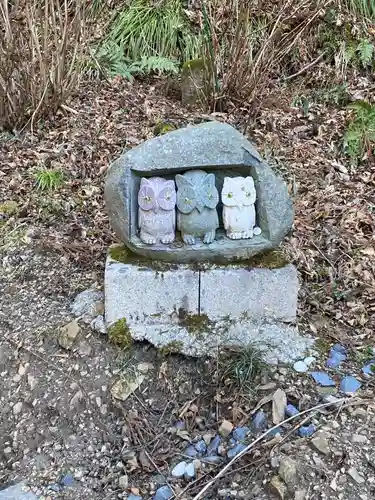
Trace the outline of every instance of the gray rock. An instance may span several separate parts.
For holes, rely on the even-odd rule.
[[[167,500],[171,499],[174,495],[173,491],[171,489],[168,485],[161,486],[163,487],[158,488],[153,498],[153,500]]]
[[[218,464],[222,462],[223,461],[222,457],[220,457],[216,455],[210,455],[212,456],[203,457],[205,458],[201,461],[204,462],[215,464]]]
[[[93,330],[97,331],[102,334],[106,334],[108,332],[107,331],[103,315],[99,315],[95,318],[94,318],[90,324],[90,326]]]
[[[179,463],[172,469],[171,474],[174,477],[179,478],[184,476],[186,470],[187,464],[185,461],[183,461]]]
[[[311,444],[314,449],[319,452],[325,455],[329,455],[330,451],[327,436],[324,432],[320,432],[318,435],[311,440]]]
[[[40,498],[30,491],[25,491],[28,489],[24,483],[19,483],[14,485],[13,485],[1,490],[0,491],[0,500],[37,500]]]
[[[292,227],[293,219],[292,203],[285,184],[261,158],[252,144],[240,133],[228,124],[210,122],[174,131],[149,140],[126,153],[111,165],[108,171],[105,184],[105,200],[111,224],[117,235],[131,250],[148,258],[183,263],[205,261],[216,259],[227,262],[234,260],[247,259],[256,254],[277,247]],[[142,175],[172,175],[196,168],[206,168],[216,174],[219,191],[223,169],[233,175],[249,175],[253,177],[257,194],[257,222],[263,233],[248,240],[231,240],[225,237],[223,229],[211,245],[147,245],[142,243],[138,236],[137,217],[137,195]]]
[[[297,482],[297,462],[289,457],[285,456],[280,459],[279,472],[278,470],[279,475],[287,485],[289,489],[293,490]]]
[[[103,312],[103,301],[104,297],[103,293],[94,289],[87,289],[76,296],[71,306],[71,311],[74,316],[79,317],[84,317],[86,321],[90,323],[92,319]]]
[[[363,484],[365,481],[365,479],[362,474],[361,475],[355,467],[351,467],[348,471],[348,473],[354,481],[358,484]]]
[[[80,332],[80,328],[76,320],[73,320],[61,328],[58,337],[58,342],[60,346],[69,351],[72,347],[76,338]]]
[[[276,495],[282,500],[286,497],[287,493],[287,488],[286,486],[278,476],[275,476],[271,479],[270,484],[270,489],[272,493]]]
[[[142,500],[142,497],[138,495],[130,494],[127,496],[127,500]]]
[[[295,318],[297,292],[298,288],[295,270],[292,266],[277,270],[254,269],[249,270],[237,269],[238,276],[242,281],[240,294],[234,268],[225,267],[231,278],[227,283],[221,266],[211,269],[208,282],[207,273],[181,265],[155,269],[149,264],[125,264],[114,260],[108,255],[105,273],[106,324],[108,328],[118,320],[125,319],[130,334],[134,340],[146,340],[158,347],[165,347],[172,351],[191,356],[216,356],[217,345],[234,346],[247,346],[251,343],[264,351],[266,361],[277,359],[281,362],[289,362],[300,356],[313,345],[313,338],[299,336],[296,328],[284,323]],[[245,272],[248,276],[247,281],[243,278]]]

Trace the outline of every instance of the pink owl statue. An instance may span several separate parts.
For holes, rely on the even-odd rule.
[[[168,244],[173,242],[175,238],[175,233],[176,213],[175,209],[176,201],[176,192],[174,180],[168,180],[158,177],[151,177],[149,178],[142,178],[138,195],[138,203],[139,207],[138,216],[138,222],[140,233],[140,238],[142,242],[149,245],[153,245],[160,242],[164,244]]]

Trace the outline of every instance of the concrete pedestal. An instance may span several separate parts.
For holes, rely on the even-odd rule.
[[[212,266],[202,271],[187,265],[154,264],[150,261],[147,265],[142,262],[120,263],[109,256],[106,263],[105,278],[105,310],[106,322],[108,329],[119,320],[125,319],[133,340],[146,340],[158,347],[192,356],[215,356],[218,347],[256,345],[265,352],[265,360],[272,361],[289,362],[302,356],[313,343],[311,338],[301,336],[293,324],[296,320],[298,285],[297,270],[290,264],[277,269],[247,268],[235,265]]]

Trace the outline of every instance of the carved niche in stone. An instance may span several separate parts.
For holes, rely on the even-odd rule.
[[[182,174],[177,174],[175,178],[177,186],[177,227],[185,244],[194,245],[197,237],[202,239],[204,243],[209,244],[215,240],[216,230],[219,226],[218,214],[216,209],[219,199],[219,195],[215,185],[215,175],[201,170],[193,170]]]
[[[255,208],[256,192],[253,178],[249,176],[243,177],[225,177],[221,195],[223,206],[223,222],[227,237],[231,239],[245,239],[252,238],[254,234],[258,235],[262,231],[256,227],[256,213]]]
[[[173,242],[175,238],[175,234],[176,214],[175,210],[176,200],[176,192],[174,180],[169,180],[159,177],[152,177],[150,178],[142,178],[138,195],[138,222],[140,233],[140,238],[142,242],[149,245],[153,245],[160,242],[164,244],[169,244]]]

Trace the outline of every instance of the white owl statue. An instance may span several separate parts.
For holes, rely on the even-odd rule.
[[[223,206],[223,222],[227,237],[233,239],[245,239],[252,238],[254,234],[260,234],[261,230],[256,225],[256,214],[255,209],[256,193],[253,178],[249,177],[225,177],[221,195]]]
[[[176,212],[175,210],[176,200],[176,190],[174,181],[158,177],[152,177],[150,178],[142,178],[138,195],[138,204],[139,208],[138,215],[138,223],[140,231],[140,238],[143,243],[150,245],[158,243],[168,244],[173,242],[175,238]]]

